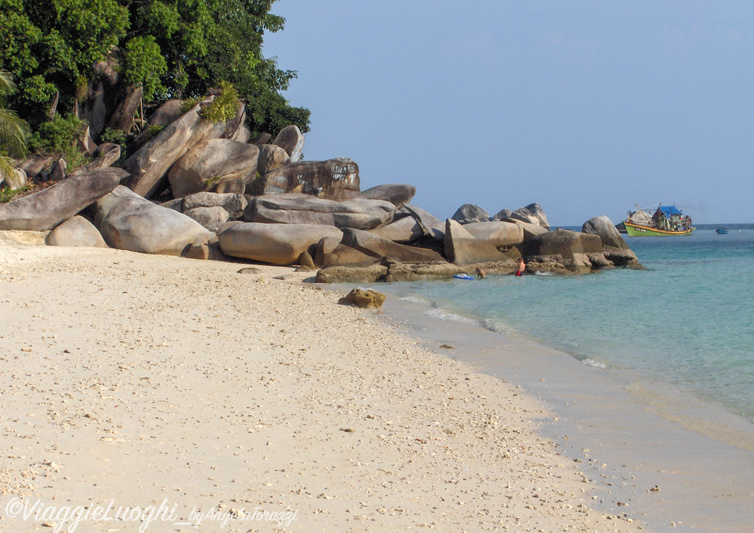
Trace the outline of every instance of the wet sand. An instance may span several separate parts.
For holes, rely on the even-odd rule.
[[[588,366],[568,355],[525,340],[503,335],[472,324],[440,319],[427,314],[429,304],[390,297],[385,307],[387,315],[406,332],[425,340],[426,346],[508,382],[515,383],[542,402],[551,416],[540,418],[537,433],[553,440],[562,452],[581,467],[591,486],[594,507],[608,513],[624,512],[635,519],[644,521],[649,531],[751,531],[754,516],[754,427],[751,422],[700,400],[638,377]]]
[[[79,531],[502,531],[639,531],[642,523],[620,509],[600,509],[586,463],[576,463],[555,441],[541,433],[558,414],[521,388],[518,376],[496,379],[391,325],[382,314],[336,304],[341,294],[301,282],[305,276],[284,267],[259,267],[258,273],[237,273],[249,265],[198,261],[109,250],[0,246],[0,389],[2,405],[0,412],[0,531],[60,531],[74,523],[73,511],[79,508]]]

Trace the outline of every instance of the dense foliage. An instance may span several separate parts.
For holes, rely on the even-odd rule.
[[[0,69],[0,182],[13,174],[14,168],[11,157],[23,157],[26,152],[26,140],[29,134],[28,124],[20,118],[14,111],[5,108],[5,99],[16,91],[16,86],[9,72]]]
[[[93,66],[110,56],[117,58],[119,82],[122,86],[143,85],[145,99],[157,103],[173,98],[201,97],[223,82],[232,86],[247,105],[247,122],[254,135],[263,132],[275,133],[288,124],[297,124],[302,131],[308,131],[309,113],[308,109],[292,107],[281,94],[295,76],[295,72],[278,69],[275,59],[263,58],[262,43],[265,31],[275,32],[283,28],[284,20],[269,12],[275,0],[0,0],[0,64],[15,76],[19,89],[10,99],[12,106],[37,129],[45,122],[54,98],[59,94],[58,113],[65,115],[73,110],[75,102],[85,97],[88,85],[95,77]]]

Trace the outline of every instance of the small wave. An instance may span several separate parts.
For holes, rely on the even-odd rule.
[[[540,276],[551,276],[553,275],[552,272],[542,272],[539,271],[535,272],[535,275]]]
[[[416,303],[424,303],[427,301],[420,298],[413,296],[405,296],[400,298],[400,300],[405,301]]]
[[[435,318],[467,324],[474,325],[479,325],[479,322],[471,318],[456,314],[441,310],[442,309],[433,308],[425,311],[425,315],[426,314]]]
[[[590,358],[588,358],[581,361],[584,364],[591,367],[601,369],[605,369],[607,368],[606,364],[603,363]]]

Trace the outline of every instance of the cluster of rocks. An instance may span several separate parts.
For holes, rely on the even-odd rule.
[[[552,230],[538,203],[514,210],[503,210],[491,217],[482,208],[466,204],[445,222],[410,203],[416,191],[412,185],[389,184],[361,191],[358,165],[348,157],[319,161],[299,161],[305,138],[296,126],[285,127],[271,143],[269,134],[249,144],[249,130],[244,126],[245,106],[239,101],[236,118],[216,125],[200,116],[201,109],[213,101],[211,96],[183,114],[178,102],[169,102],[156,111],[150,121],[163,129],[151,140],[136,140],[141,144],[119,169],[110,166],[120,158],[120,146],[109,144],[91,147],[93,162],[67,175],[60,161],[50,170],[57,184],[0,206],[0,230],[44,231],[47,245],[80,246],[105,246],[137,252],[219,260],[233,258],[319,270],[317,279],[322,282],[392,280],[444,277],[482,267],[490,273],[512,273],[517,259],[523,255],[530,271],[581,273],[618,265],[641,268],[636,258],[607,217],[591,218],[580,231]],[[26,174],[42,171],[41,158],[32,158],[18,166]],[[155,193],[169,189],[174,199],[158,203]]]

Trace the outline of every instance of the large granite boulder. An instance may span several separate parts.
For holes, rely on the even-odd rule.
[[[471,204],[465,204],[458,208],[458,209],[451,218],[461,224],[466,224],[480,222],[486,222],[490,220],[490,216],[485,210],[478,206]]]
[[[225,131],[225,123],[215,124],[201,117],[199,113],[203,106],[210,104],[215,97],[211,96],[199,103],[165,128],[155,137],[143,146],[124,163],[124,167],[131,175],[125,185],[141,196],[148,197],[155,192],[160,182],[172,165],[195,145],[207,139],[222,137]]]
[[[405,204],[411,201],[416,192],[416,188],[414,186],[402,184],[383,184],[366,190],[361,192],[360,196],[364,198],[388,201],[394,204],[397,208],[401,208]]]
[[[155,130],[165,127],[172,123],[182,116],[182,112],[183,100],[174,99],[166,102],[154,111],[148,120],[148,127],[143,129],[136,137],[133,141],[134,145],[140,146],[149,140]]]
[[[208,139],[195,145],[177,160],[170,168],[168,175],[174,197],[178,198],[219,186],[222,181],[238,179],[241,184],[238,192],[242,194],[247,184],[255,178],[259,153],[259,147],[227,139]]]
[[[317,266],[322,267],[353,265],[370,265],[380,260],[364,253],[352,247],[341,244],[340,239],[332,237],[325,237],[319,241],[315,249],[314,257],[314,262]]]
[[[213,207],[218,206],[223,208],[228,212],[230,219],[236,220],[242,217],[244,210],[248,205],[248,201],[243,195],[228,193],[199,192],[194,194],[189,195],[183,198],[179,210],[185,212],[192,209],[202,207]]]
[[[189,247],[197,241],[208,241],[214,235],[191,218],[174,210],[159,206],[147,200],[123,186],[118,186],[114,191],[97,201],[95,205],[95,222],[108,245],[114,248],[144,253],[179,256]]]
[[[247,192],[256,195],[268,195],[288,193],[304,193],[325,199],[340,200],[357,197],[359,193],[360,183],[358,165],[352,160],[348,158],[337,158],[324,161],[304,161],[290,164],[267,173],[256,180],[247,188]]]
[[[629,247],[612,222],[607,216],[599,216],[590,219],[582,225],[582,232],[585,233],[597,235],[601,238],[603,246],[607,246],[620,249],[629,249]]]
[[[384,281],[388,271],[388,267],[381,264],[373,264],[368,266],[333,266],[321,269],[317,273],[315,279],[315,283],[341,283],[345,282],[352,283],[370,283],[378,281]]]
[[[259,150],[259,155],[258,159],[257,170],[262,176],[272,171],[287,165],[291,162],[288,153],[282,148],[276,145],[268,144],[263,144],[258,146]]]
[[[338,201],[317,198],[310,195],[293,193],[289,194],[261,196],[251,199],[244,213],[244,220],[251,222],[257,222],[291,224],[319,224],[335,226],[341,228],[371,229],[387,223],[392,219],[395,213],[395,208],[391,203],[377,200],[357,199]]]
[[[304,144],[304,137],[302,133],[296,125],[291,125],[282,129],[271,144],[279,146],[284,149],[289,156],[292,164],[299,161],[301,156]]]
[[[400,244],[378,236],[370,232],[351,228],[346,228],[343,232],[343,237],[342,244],[349,246],[377,259],[387,258],[392,260],[404,262],[445,262],[445,259],[439,254],[433,250]]]
[[[46,245],[52,246],[85,247],[108,248],[108,247],[98,229],[88,220],[81,216],[77,215],[64,222],[51,231],[46,238]]]
[[[418,220],[410,215],[405,215],[399,218],[397,216],[394,221],[389,224],[370,230],[374,234],[398,243],[405,243],[414,242],[425,236],[424,230]]]
[[[73,216],[100,198],[111,192],[128,173],[120,169],[112,168],[101,168],[61,181],[50,187],[28,196],[16,199],[4,204],[0,204],[0,230],[31,230],[42,231],[51,229]]]
[[[465,224],[463,228],[476,238],[489,243],[497,248],[513,246],[520,244],[524,241],[524,230],[521,225],[509,222],[496,221]]]
[[[282,224],[246,223],[240,222],[225,225],[218,235],[221,250],[225,255],[273,264],[286,265],[298,263],[301,254],[305,252],[312,256],[315,247],[323,237],[331,237],[340,240],[343,232],[332,226],[313,224]]]
[[[611,265],[603,255],[602,241],[598,235],[576,232],[559,228],[535,237],[523,244],[523,253],[527,258],[527,270],[539,270],[535,263],[556,265],[545,269],[557,271],[561,267],[568,271],[579,273],[587,273],[598,268]]]
[[[428,236],[437,241],[442,242],[444,241],[445,231],[445,224],[435,216],[420,208],[409,204],[405,204],[402,209],[409,213],[418,221],[426,236]]]
[[[444,247],[447,260],[456,265],[467,265],[477,263],[505,261],[507,257],[497,250],[496,246],[486,241],[476,238],[457,221],[452,219],[447,219],[446,223]]]
[[[53,160],[52,156],[36,154],[19,164],[18,168],[24,171],[28,178],[34,178],[38,176],[51,166]]]
[[[492,217],[492,220],[497,220],[518,222],[522,222],[529,224],[538,225],[546,229],[550,228],[546,215],[540,205],[535,202],[524,207],[512,211],[507,209],[502,210]]]
[[[629,247],[609,218],[605,216],[599,216],[591,219],[582,225],[582,232],[592,234],[598,235],[601,239],[603,246],[603,254],[607,260],[611,262],[616,266],[635,268],[639,269],[643,268],[635,254]]]
[[[184,214],[197,222],[211,232],[216,233],[224,223],[229,220],[229,214],[223,207],[217,206],[213,206],[211,207],[200,207],[184,210],[183,213]]]

